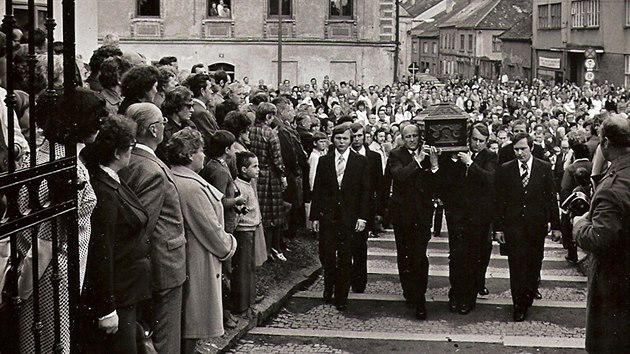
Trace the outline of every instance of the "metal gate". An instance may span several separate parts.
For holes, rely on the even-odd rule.
[[[5,280],[2,290],[3,300],[0,306],[0,354],[19,353],[20,339],[26,335],[32,336],[35,353],[48,352],[48,349],[42,349],[41,332],[46,325],[54,327],[54,344],[52,348],[53,353],[76,352],[76,311],[79,293],[79,256],[78,252],[76,146],[65,146],[65,156],[55,156],[55,148],[51,146],[49,162],[38,164],[36,158],[37,144],[34,114],[30,114],[28,141],[31,154],[19,162],[13,147],[15,143],[14,128],[14,119],[16,103],[14,68],[14,46],[11,39],[16,23],[12,0],[6,0],[6,13],[2,22],[3,31],[6,35],[6,54],[7,76],[5,84],[8,128],[4,139],[7,143],[5,169],[0,170],[0,250],[5,252],[5,262],[0,263],[0,278]],[[76,84],[74,0],[62,0],[62,14],[53,14],[53,0],[47,0],[45,25],[47,36],[48,67],[53,68],[53,43],[57,40],[64,40],[64,90],[67,94],[73,91]],[[50,261],[53,296],[53,308],[41,308],[38,248],[38,229],[45,223],[49,224],[52,231],[52,257]],[[20,271],[24,269],[25,257],[32,263],[33,280],[31,297],[32,307],[32,321],[25,326],[21,314],[25,301],[19,296],[18,285]],[[31,111],[35,104],[35,85],[34,80],[36,60],[34,36],[29,35],[27,60],[29,77],[26,90]],[[36,18],[35,0],[28,0],[28,33],[34,33]],[[61,338],[61,323],[64,318],[70,321],[70,345],[64,344]],[[57,95],[53,85],[53,70],[48,70],[48,88],[44,94],[55,100]],[[67,284],[68,310],[61,310],[59,294],[67,288],[60,289],[60,284]],[[63,38],[54,38],[54,30],[56,26],[55,15],[63,21]],[[60,253],[67,254],[67,276],[60,272],[60,257]],[[32,258],[20,251],[20,242],[28,242],[31,248]],[[48,188],[48,199],[42,200],[39,192],[41,188]],[[48,319],[43,318],[43,312],[54,314]],[[64,236],[59,235],[60,225],[64,225]],[[30,333],[24,333],[26,327]]]

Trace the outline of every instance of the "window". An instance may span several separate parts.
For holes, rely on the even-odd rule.
[[[215,18],[219,17],[226,18],[231,18],[231,0],[207,0],[207,17]]]
[[[561,27],[561,3],[557,3],[553,4],[549,4],[549,28],[558,29],[562,28]]]
[[[423,53],[428,53],[428,42],[423,42]]]
[[[466,35],[462,34],[460,36],[460,46],[459,51],[461,52],[465,51],[465,36]]]
[[[432,54],[436,54],[438,52],[437,43],[434,42],[432,48]]]
[[[548,28],[549,24],[549,5],[539,5],[538,8],[538,29],[544,29]]]
[[[353,17],[353,0],[330,0],[330,17]]]
[[[625,55],[625,88],[630,87],[630,55]]]
[[[142,17],[160,17],[160,0],[138,0],[137,7],[137,16]]]
[[[292,1],[290,0],[268,0],[268,15],[271,16],[279,16],[280,6],[281,5],[282,5],[282,15],[285,16],[291,16],[292,14]]]
[[[625,26],[630,26],[630,0],[625,0]]]
[[[501,52],[502,48],[502,44],[500,38],[499,40],[498,36],[493,36],[492,39],[492,48],[493,52]]]
[[[24,29],[28,28],[29,22],[28,9],[26,5],[22,5],[16,4],[14,7],[14,14],[16,21],[17,27]],[[47,15],[47,11],[46,7],[41,7],[36,5],[35,8],[36,14],[35,23],[34,27],[39,29],[46,30],[45,23]]]
[[[571,20],[572,28],[597,27],[599,26],[599,0],[581,0],[577,1],[572,1],[571,6]]]
[[[474,44],[473,41],[474,41],[473,37],[474,38],[472,34],[469,34],[468,37],[468,52],[473,52],[473,48]]]

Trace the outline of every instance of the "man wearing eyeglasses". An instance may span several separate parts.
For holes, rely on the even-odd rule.
[[[485,296],[489,294],[489,290],[485,287],[485,275],[492,249],[492,241],[490,235],[490,225],[493,219],[495,176],[498,163],[497,156],[486,148],[487,141],[489,137],[489,128],[483,123],[476,123],[470,127],[468,134],[468,151],[450,154],[443,154],[440,159],[439,179],[440,183],[439,195],[444,204],[449,234],[449,278],[451,285],[449,293],[449,311],[466,315],[475,308],[477,294]]]
[[[149,215],[149,219],[146,229],[150,244],[150,255],[152,267],[152,280],[153,296],[145,318],[154,334],[152,338],[157,351],[161,353],[180,353],[181,328],[182,287],[186,277],[186,261],[184,228],[179,196],[171,171],[156,155],[155,151],[164,138],[164,126],[168,120],[162,116],[162,112],[153,103],[139,103],[130,105],[125,114],[137,123],[136,145],[132,150],[129,166],[119,172],[120,176],[134,192]]]

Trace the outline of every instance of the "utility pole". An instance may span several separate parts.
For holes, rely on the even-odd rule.
[[[398,82],[399,61],[400,43],[400,23],[399,25],[400,19],[400,5],[399,0],[395,0],[395,41],[394,64],[394,82]]]
[[[278,70],[277,68],[278,74],[278,93],[281,89],[282,79],[282,38],[283,34],[282,25],[283,4],[283,0],[278,0],[279,7],[278,30]]]

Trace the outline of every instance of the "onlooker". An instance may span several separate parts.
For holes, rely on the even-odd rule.
[[[190,77],[186,82],[193,94],[193,111],[191,119],[195,124],[197,128],[202,134],[207,150],[210,138],[219,128],[214,116],[208,109],[208,103],[212,95],[210,77],[205,74],[197,74]]]
[[[232,257],[237,248],[237,242],[223,227],[223,207],[221,203],[222,193],[197,174],[202,168],[204,162],[203,141],[200,133],[190,128],[185,128],[173,135],[167,146],[169,160],[173,166],[173,177],[179,193],[188,243],[186,249],[188,280],[185,284],[185,293],[183,309],[183,325],[184,353],[195,353],[195,343],[199,339],[224,335],[222,305],[222,263]],[[176,353],[171,351],[164,351],[168,353]]]
[[[155,96],[157,92],[157,87],[158,79],[160,75],[158,69],[152,66],[146,65],[140,65],[132,68],[123,75],[121,81],[121,93],[124,98],[120,105],[119,112],[121,114],[125,114],[128,107],[134,103],[145,102],[153,102]]]
[[[69,299],[68,254],[65,248],[58,249],[58,267],[59,291],[55,294],[53,266],[53,223],[48,221],[30,229],[19,236],[18,250],[25,258],[19,281],[19,295],[24,301],[20,308],[20,325],[23,336],[20,336],[20,352],[35,352],[35,340],[30,328],[34,319],[33,268],[33,252],[37,252],[38,266],[40,270],[39,283],[39,320],[42,324],[40,339],[42,352],[52,352],[55,339],[54,316],[55,308],[55,295],[59,300],[61,345],[67,350],[70,343],[69,312]],[[104,101],[95,92],[78,87],[73,94],[58,97],[54,107],[46,94],[39,99],[34,111],[35,120],[42,129],[45,139],[37,151],[36,162],[39,165],[50,162],[50,152],[54,151],[57,159],[66,156],[65,145],[76,144],[78,154],[85,145],[93,142],[99,132],[101,121],[107,114]],[[91,216],[97,201],[88,172],[81,158],[77,158],[77,176],[82,188],[77,191],[79,259],[79,289],[83,285],[91,233]],[[40,201],[48,201],[52,198],[47,184],[43,184],[37,193]],[[57,225],[57,238],[62,239],[68,238],[67,221]],[[19,207],[26,209],[28,205],[28,192],[19,196]],[[33,231],[37,233],[37,245],[31,245]]]
[[[145,232],[149,216],[137,197],[117,173],[128,164],[135,141],[136,124],[127,118],[119,116],[113,116],[105,121],[94,143],[90,145],[86,155],[97,200],[92,219],[93,234],[90,240],[85,280],[80,302],[80,319],[78,327],[79,353],[135,353],[137,348],[136,337],[136,322],[139,317],[139,304],[151,298],[151,270],[148,236]]]
[[[99,81],[102,87],[101,94],[105,98],[107,110],[112,114],[118,113],[121,104],[123,100],[121,86],[121,80],[123,75],[132,68],[132,64],[128,61],[118,56],[114,56],[104,60],[101,66],[99,78]]]
[[[197,128],[191,119],[193,102],[192,101],[192,92],[185,87],[179,86],[167,93],[161,109],[163,114],[168,120],[165,125],[164,130],[164,137],[162,141],[158,146],[156,150],[156,154],[164,163],[168,164],[168,160],[166,152],[166,145],[171,136],[176,132],[181,130],[186,127]]]
[[[579,246],[590,253],[586,332],[586,348],[589,353],[622,353],[630,350],[630,285],[628,281],[630,265],[629,240],[630,230],[627,221],[630,216],[630,126],[628,119],[614,115],[604,120],[599,130],[601,152],[606,160],[611,163],[606,176],[602,179],[593,196],[589,213],[573,219],[573,236]]]
[[[256,301],[255,264],[255,244],[256,230],[262,223],[257,194],[253,182],[258,178],[260,169],[257,157],[252,153],[247,151],[236,153],[236,164],[238,171],[238,176],[234,182],[235,186],[240,193],[240,197],[245,198],[245,203],[236,210],[239,215],[234,235],[238,243],[238,247],[232,261],[231,295],[233,310],[237,313],[242,313],[252,306]]]
[[[136,136],[137,144],[133,149],[128,167],[120,171],[120,176],[136,194],[150,217],[145,231],[150,240],[150,248],[152,267],[152,283],[153,297],[146,315],[150,327],[154,332],[152,338],[157,351],[168,353],[179,353],[181,342],[181,322],[182,286],[186,278],[186,261],[184,228],[179,196],[171,170],[155,154],[155,150],[162,141],[166,119],[154,103],[144,102],[131,105],[127,110],[127,115],[138,124]]]
[[[102,91],[103,88],[99,82],[99,78],[101,66],[105,59],[115,56],[122,56],[123,52],[117,46],[109,45],[104,45],[94,51],[89,63],[90,69],[90,73],[89,77],[85,80],[91,90],[98,92]]]

